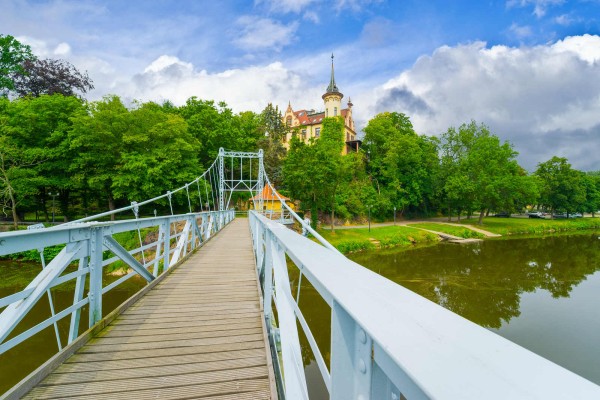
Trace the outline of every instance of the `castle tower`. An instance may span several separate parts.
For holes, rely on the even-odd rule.
[[[334,65],[333,61],[334,57],[332,53],[331,59],[332,59],[331,69],[331,73],[330,82],[326,90],[326,92],[322,97],[324,101],[325,107],[325,117],[332,117],[341,115],[341,99],[343,98],[343,94],[339,91],[335,82],[334,73]]]

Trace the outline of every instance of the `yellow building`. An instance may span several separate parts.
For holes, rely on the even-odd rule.
[[[341,105],[341,101],[344,96],[339,90],[335,82],[334,73],[333,54],[332,56],[331,73],[330,82],[323,97],[325,111],[308,110],[304,109],[295,111],[293,110],[290,102],[283,116],[284,123],[291,128],[293,132],[297,133],[298,137],[306,143],[312,138],[319,138],[322,127],[323,118],[341,116],[344,120],[344,133],[346,146],[343,151],[344,154],[353,151],[357,151],[361,143],[356,137],[355,126],[352,114],[352,103],[350,98],[348,99],[347,108],[342,109]],[[288,148],[293,133],[289,133],[283,139],[285,148]]]

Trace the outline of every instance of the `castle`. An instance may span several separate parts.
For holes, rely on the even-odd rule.
[[[361,141],[356,139],[355,125],[352,116],[352,101],[348,98],[347,108],[341,109],[341,102],[343,95],[339,90],[335,82],[334,71],[333,54],[332,56],[331,73],[330,82],[325,92],[322,96],[324,103],[325,111],[317,112],[314,110],[303,110],[293,111],[290,102],[283,116],[283,120],[286,125],[292,128],[298,134],[298,138],[307,143],[312,138],[319,138],[322,127],[323,118],[330,117],[342,116],[344,120],[344,126],[345,146],[343,152],[345,154],[352,151],[358,151]],[[288,133],[283,139],[284,145],[288,149],[292,133]]]

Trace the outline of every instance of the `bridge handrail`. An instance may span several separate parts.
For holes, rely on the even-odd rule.
[[[560,399],[567,398],[600,399],[600,387],[569,371],[485,329],[375,273],[252,211],[250,215],[258,269],[265,276],[262,284],[267,324],[272,336],[279,330],[286,396],[296,399],[306,399],[306,383],[296,328],[296,318],[308,339],[332,400],[355,398],[400,399],[401,394],[408,399],[500,399],[515,398]],[[298,306],[300,290],[295,300],[291,292],[287,270],[286,256],[290,259],[304,276],[331,308],[331,358],[329,371]],[[271,308],[273,301],[277,310],[277,328]]]
[[[285,201],[279,194],[271,183],[267,175],[265,173],[265,180],[268,185],[279,200],[281,204],[293,217],[300,225],[316,238],[322,245],[336,253],[342,254],[339,250],[332,245],[311,227],[311,225],[305,222]]]
[[[71,315],[71,323],[67,340],[69,344],[79,336],[79,320],[82,307],[89,304],[89,328],[102,318],[102,295],[138,273],[149,282],[159,276],[161,263],[163,273],[221,229],[235,217],[234,210],[222,211],[212,211],[111,222],[89,222],[73,224],[64,224],[56,227],[0,233],[0,256],[36,249],[40,253],[42,270],[23,290],[0,299],[0,355],[47,327],[54,325],[59,351],[63,346],[56,325],[59,320]],[[6,341],[8,337],[38,301],[47,292],[52,316]],[[72,305],[56,313],[49,290],[71,280],[76,281]],[[102,269],[115,261],[121,261],[134,271],[102,287]],[[127,250],[112,235],[128,231],[137,231],[139,236],[139,247]],[[139,233],[141,229],[154,227],[158,230],[157,239],[151,243],[144,244]],[[57,245],[66,245],[46,266],[43,254],[44,248]],[[67,267],[79,259],[79,267],[75,272],[64,273]],[[84,297],[85,282],[89,274],[89,293]],[[154,258],[146,257],[144,252],[150,250],[155,252]],[[110,251],[114,256],[104,260],[104,251]],[[139,260],[133,256],[143,253]]]

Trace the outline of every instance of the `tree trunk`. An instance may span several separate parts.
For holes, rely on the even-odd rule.
[[[9,187],[8,190],[9,195],[11,203],[11,208],[13,220],[13,226],[16,231],[18,229],[18,225],[19,219],[17,212],[16,203],[14,196],[14,194],[11,189],[13,188]]]
[[[112,195],[113,194],[109,192],[108,197],[108,206],[110,211],[116,210],[115,209],[115,204],[114,199]],[[115,214],[111,214],[111,221],[115,221]]]
[[[478,225],[482,225],[482,221],[484,216],[485,210],[486,209],[482,209],[480,212],[478,223]]]
[[[332,206],[331,215],[331,231],[334,232],[334,216],[335,212],[333,207]]]

